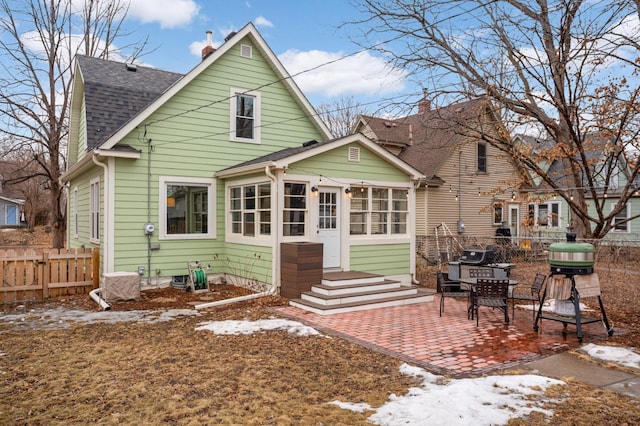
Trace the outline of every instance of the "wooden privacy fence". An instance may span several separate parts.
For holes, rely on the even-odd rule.
[[[3,280],[0,284],[0,303],[12,303],[28,301],[44,300],[48,298],[76,294],[87,294],[93,289],[99,287],[99,264],[100,254],[98,249],[6,249],[0,251],[0,276]]]

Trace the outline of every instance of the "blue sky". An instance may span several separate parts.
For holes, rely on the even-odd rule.
[[[341,23],[357,19],[359,15],[348,0],[307,0],[301,1],[279,0],[132,0],[126,27],[136,30],[134,36],[140,39],[149,36],[149,46],[156,50],[141,59],[147,64],[165,70],[186,73],[200,61],[200,52],[206,41],[206,30],[212,31],[214,48],[222,43],[226,35],[241,28],[249,22],[254,24],[291,75],[362,50],[349,40],[349,32],[354,33],[355,28],[339,29]],[[389,68],[385,60],[377,54],[364,52],[311,72],[301,74],[296,81],[312,104],[327,103],[347,95],[359,102],[369,102],[410,92],[406,84],[406,74],[401,70]]]

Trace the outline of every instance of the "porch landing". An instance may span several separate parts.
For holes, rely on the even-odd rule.
[[[399,306],[434,301],[434,290],[404,285],[398,281],[387,279],[382,275],[356,271],[349,271],[345,272],[325,272],[320,285],[313,285],[309,291],[302,292],[300,298],[290,300],[289,305],[321,315],[328,315],[388,307]]]

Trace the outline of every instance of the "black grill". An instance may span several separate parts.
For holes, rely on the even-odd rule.
[[[464,250],[459,260],[461,264],[472,265],[485,265],[490,264],[494,262],[494,251],[492,250],[468,249]]]

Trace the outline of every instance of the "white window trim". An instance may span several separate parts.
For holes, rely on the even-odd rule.
[[[611,230],[612,232],[624,234],[622,233],[630,233],[631,231],[631,221],[625,222],[626,230],[622,230],[616,229],[615,224],[615,217],[613,217],[612,220],[612,224],[613,228]],[[628,201],[625,207],[626,213],[625,218],[629,218],[630,216],[630,200]],[[610,211],[614,210],[615,205],[613,202],[610,207]]]
[[[211,239],[216,238],[216,219],[217,213],[215,208],[216,190],[216,179],[212,178],[178,177],[174,176],[160,176],[159,181],[159,214],[158,218],[159,240],[188,240]],[[202,186],[208,188],[207,220],[207,226],[208,232],[205,234],[167,234],[166,223],[167,206],[166,195],[166,185],[185,185]]]
[[[225,185],[225,227],[226,241],[236,243],[257,245],[264,246],[270,246],[276,232],[279,232],[277,226],[274,222],[274,216],[276,201],[274,187],[272,183],[263,179],[244,179],[227,183]],[[271,235],[261,235],[259,232],[259,218],[257,215],[258,210],[256,209],[256,236],[247,236],[230,232],[232,228],[230,188],[235,187],[243,187],[251,185],[260,185],[262,184],[270,184],[271,188],[271,192],[270,196],[271,200]],[[256,195],[256,203],[257,201],[257,193]]]
[[[364,212],[366,216],[366,234],[350,234],[351,223],[350,219],[351,209],[351,197],[347,197],[348,213],[348,224],[346,230],[350,239],[354,244],[358,239],[361,243],[364,241],[378,241],[383,240],[387,243],[403,243],[410,239],[411,228],[409,225],[411,220],[415,220],[411,216],[411,208],[408,202],[406,211],[399,211],[392,210],[393,197],[392,196],[393,190],[405,190],[409,191],[410,188],[389,186],[382,184],[375,184],[364,188],[367,192],[367,210]],[[387,213],[387,232],[383,234],[379,233],[372,233],[372,213],[378,212],[373,210],[372,188],[383,189],[387,190],[389,203]],[[403,234],[391,233],[393,223],[391,222],[393,212],[397,212],[406,213],[406,227],[407,231]],[[359,188],[358,183],[354,183],[352,188]]]
[[[501,225],[504,220],[505,210],[506,203],[503,201],[497,200],[493,202],[492,215],[492,225],[496,226]],[[499,204],[501,211],[500,219],[499,222],[496,222],[496,208]]]
[[[73,189],[73,235],[74,239],[79,239],[79,234],[78,230],[79,228],[79,214],[78,203],[79,197],[78,188],[76,185]]]
[[[280,189],[281,193],[282,209],[280,218],[281,222],[279,225],[278,230],[281,236],[282,241],[285,242],[308,241],[310,237],[311,215],[311,187],[310,183],[303,180],[293,179],[293,178],[282,181]],[[306,193],[305,208],[304,210],[300,210],[292,208],[285,208],[285,188],[286,184],[295,184],[306,185]],[[304,226],[305,230],[303,235],[293,235],[284,236],[284,229],[285,225],[284,222],[285,211],[303,211],[305,217]]]
[[[562,227],[562,206],[561,202],[557,201],[547,201],[547,202],[535,204],[535,225],[549,229],[558,229]],[[539,207],[542,205],[546,205],[548,209],[547,212],[547,225],[540,225],[540,216]],[[553,216],[553,212],[552,205],[558,205],[558,224],[555,226],[551,225],[552,220]]]
[[[254,91],[248,89],[236,88],[232,87],[230,90],[230,120],[229,124],[230,134],[230,140],[236,142],[259,144],[261,143],[261,96],[260,92]],[[255,97],[254,112],[254,133],[252,139],[236,137],[236,95],[245,95]]]
[[[476,147],[476,173],[479,174],[487,174],[488,172],[488,145],[485,143],[478,143]],[[484,170],[480,170],[480,160],[479,149],[480,145],[484,147]]]
[[[99,244],[100,242],[100,190],[101,192],[100,177],[93,179],[89,182],[89,241],[92,243]],[[98,224],[94,223],[95,221],[95,213],[98,213]],[[98,230],[97,231],[97,239],[94,233],[94,229]],[[94,188],[97,188],[97,193],[96,193]]]

